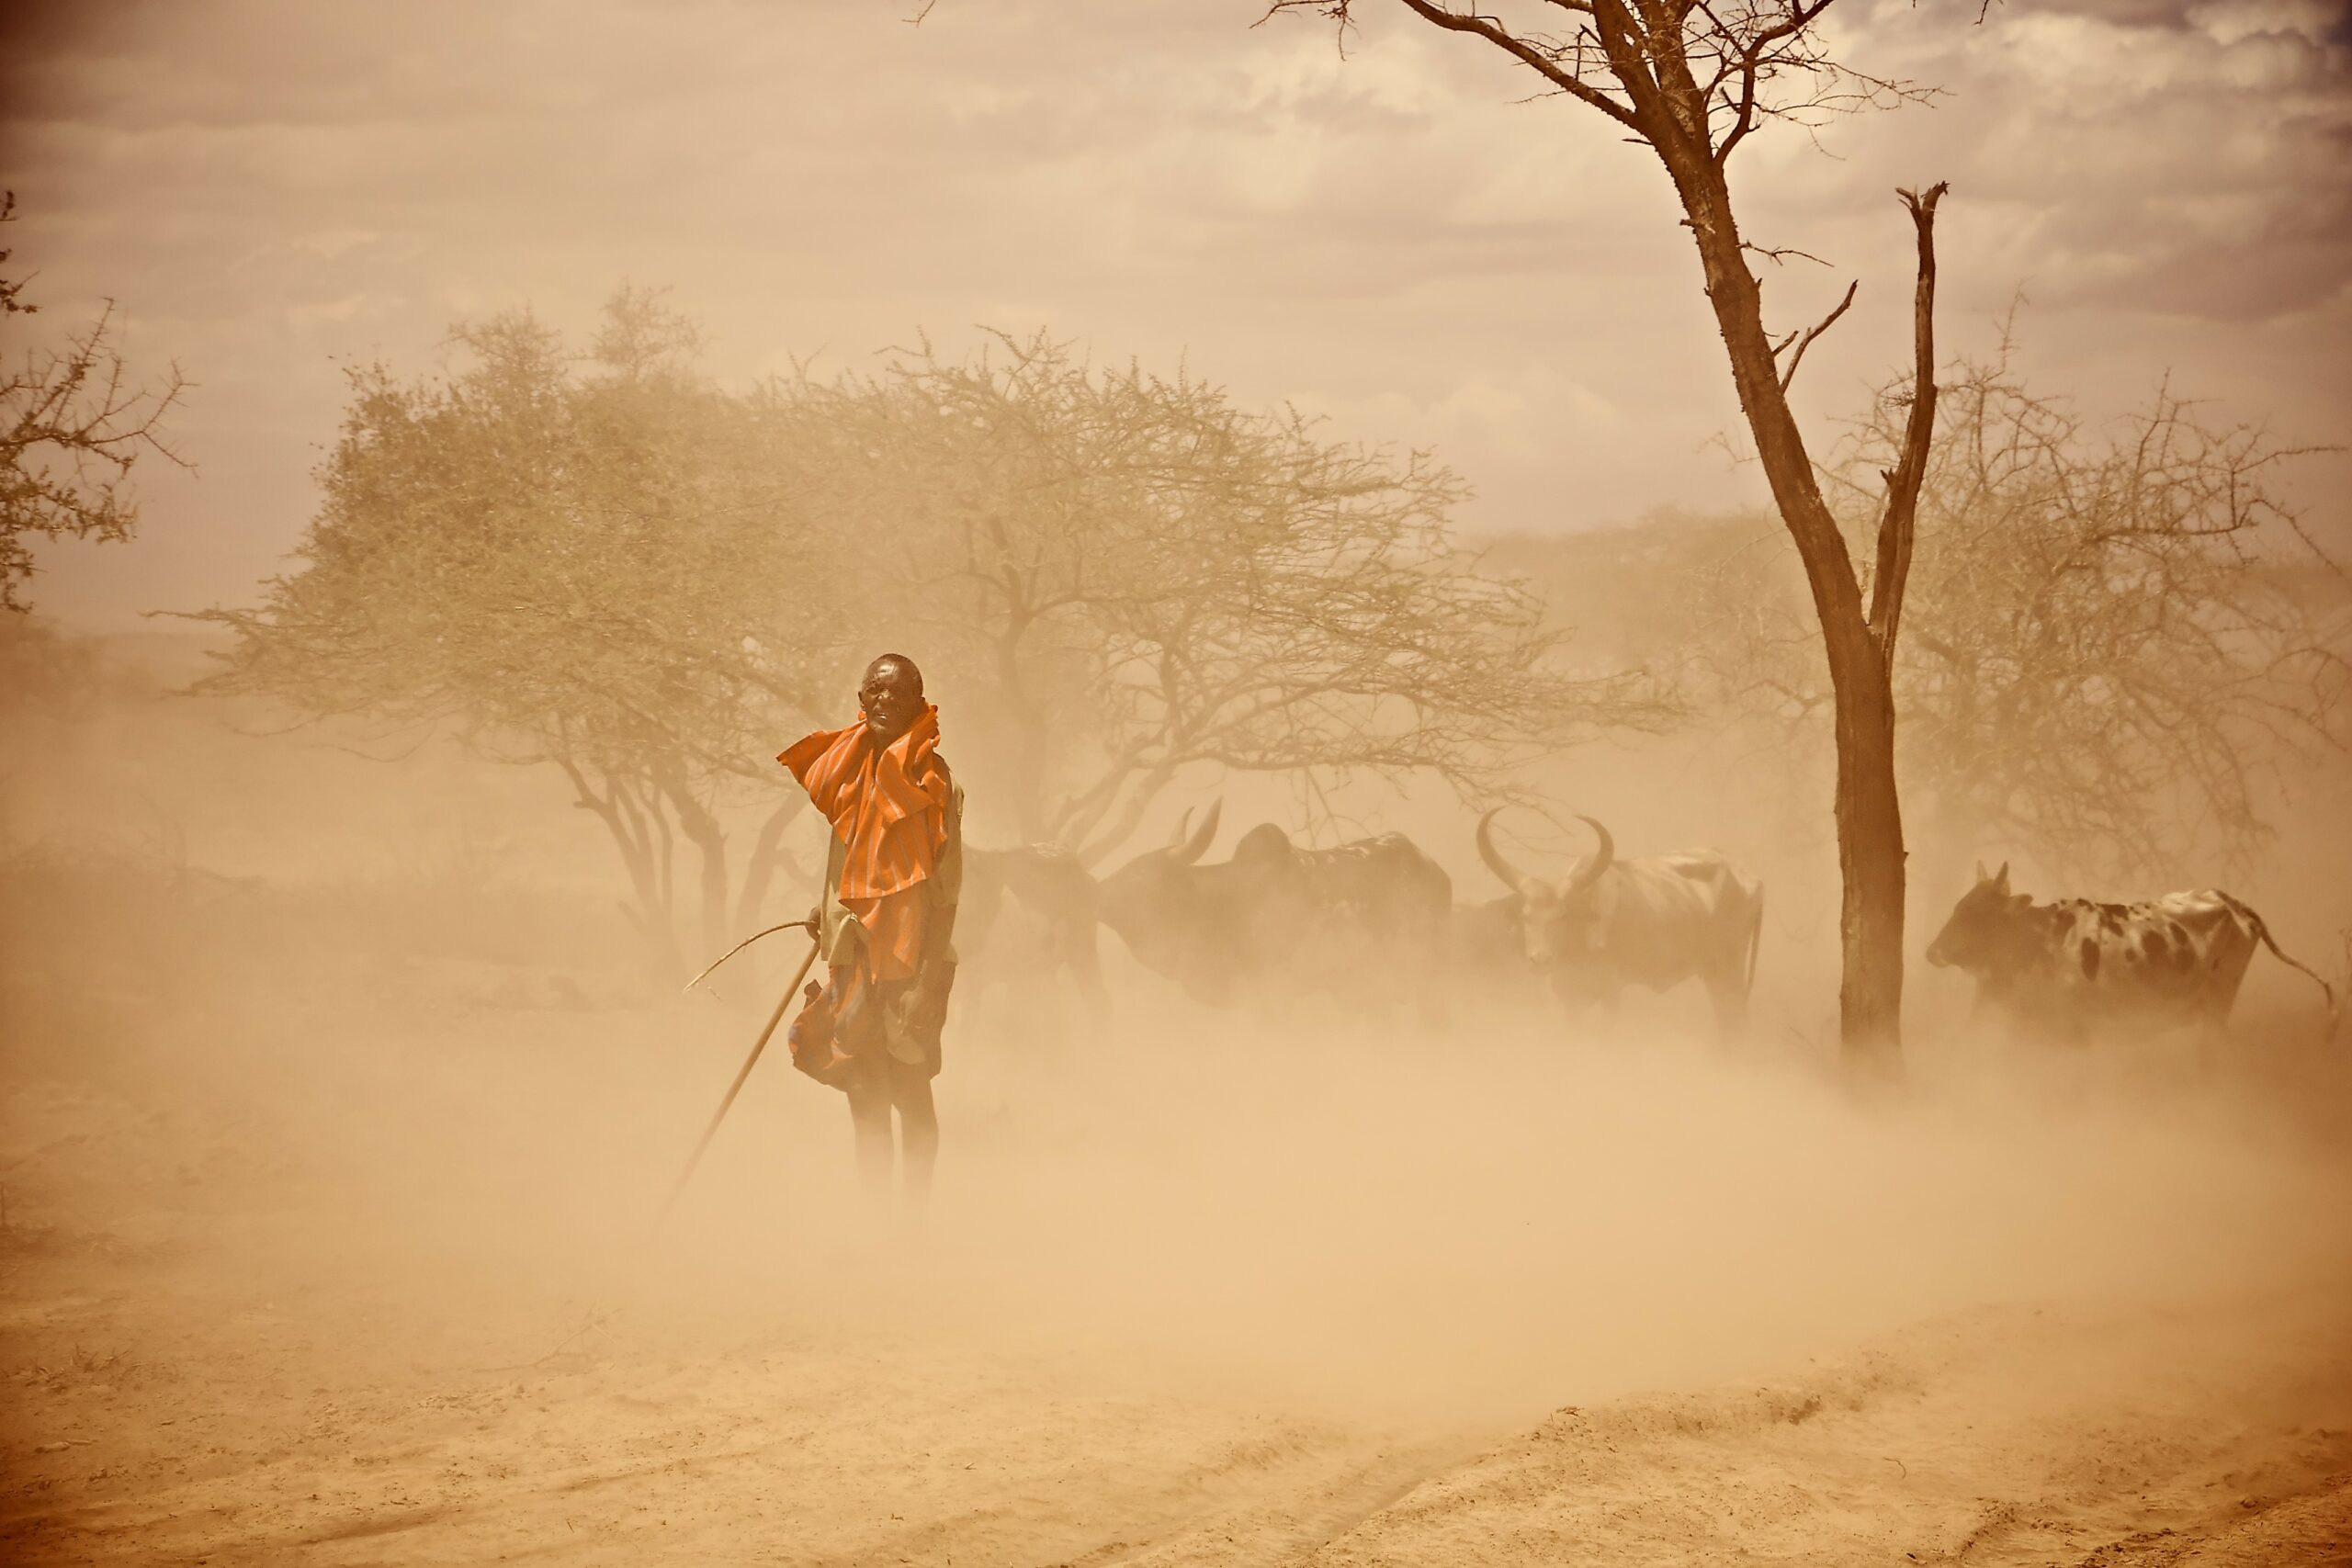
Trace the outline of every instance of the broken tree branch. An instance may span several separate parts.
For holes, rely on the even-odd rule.
[[[1879,532],[1869,624],[1882,659],[1892,669],[1905,584],[1912,557],[1918,499],[1927,470],[1936,413],[1933,308],[1936,276],[1933,229],[1936,208],[1950,184],[1940,181],[1922,193],[1897,190],[1915,223],[1918,257],[1915,306],[1915,363],[1911,403],[1897,466],[1887,475],[1888,493]]]
[[[1823,334],[1851,306],[1859,286],[1857,281],[1851,282],[1841,301],[1817,324],[1801,333],[1793,333],[1774,348],[1776,355],[1794,342],[1794,351],[1781,377],[1781,387],[1784,392],[1789,389],[1804,353],[1812,342]]]

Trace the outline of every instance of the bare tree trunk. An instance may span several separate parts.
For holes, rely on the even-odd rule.
[[[1772,77],[1783,68],[1831,69],[1811,40],[1824,6],[1715,10],[1662,0],[1553,0],[1569,33],[1564,39],[1515,30],[1496,15],[1436,0],[1401,0],[1419,18],[1448,32],[1482,39],[1653,148],[1674,184],[1695,243],[1744,413],[1780,513],[1797,547],[1813,595],[1833,684],[1838,767],[1835,805],[1843,882],[1841,1040],[1850,1061],[1889,1061],[1900,1045],[1905,845],[1894,774],[1894,718],[1890,679],[1919,495],[1933,427],[1933,214],[1945,186],[1900,193],[1916,224],[1918,255],[1912,407],[1896,467],[1889,471],[1868,606],[1847,545],[1825,501],[1785,392],[1807,345],[1844,314],[1854,291],[1815,327],[1774,343],[1763,326],[1758,281],[1749,273],[1725,175],[1726,160],[1762,118],[1805,117],[1771,102]],[[1272,10],[1313,9],[1347,25],[1351,0],[1273,0]]]
[[[673,979],[686,973],[683,953],[677,942],[670,907],[654,863],[654,851],[639,814],[627,797],[622,781],[608,778],[605,793],[593,789],[582,767],[560,759],[560,763],[575,788],[575,807],[593,812],[603,821],[629,877],[635,902],[623,902],[620,907],[626,919],[650,949],[658,970]]]
[[[1779,510],[1797,546],[1823,633],[1833,687],[1837,761],[1835,807],[1842,879],[1840,1039],[1849,1061],[1883,1061],[1900,1047],[1905,919],[1905,846],[1894,769],[1895,720],[1891,682],[1893,639],[1910,545],[1911,509],[1898,502],[1906,479],[1914,503],[1928,436],[1913,411],[1917,462],[1907,441],[1903,465],[1888,476],[1892,491],[1874,583],[1884,635],[1874,632],[1848,546],[1820,491],[1816,474],[1791,410],[1773,344],[1762,324],[1760,286],[1749,271],[1720,166],[1701,149],[1669,144],[1658,148],[1683,199],[1743,409]],[[1922,346],[1931,350],[1923,324],[1932,302],[1932,255],[1926,221],[1920,227]],[[1921,386],[1931,389],[1931,360],[1922,359]]]
[[[782,834],[797,818],[808,802],[806,796],[796,791],[788,795],[763,821],[746,863],[736,905],[736,925],[748,931],[760,917],[777,867],[787,861],[780,850]]]
[[[1844,964],[1840,992],[1841,1043],[1849,1059],[1889,1059],[1900,1047],[1905,950],[1905,850],[1894,768],[1894,712],[1889,684],[1876,661],[1865,661],[1851,682],[1838,683],[1837,728],[1838,758],[1836,805],[1843,888],[1841,928]]]
[[[674,762],[664,763],[658,772],[662,787],[676,817],[681,833],[696,848],[699,863],[699,938],[704,946],[715,952],[728,944],[727,917],[729,878],[725,831],[714,813],[696,797]]]

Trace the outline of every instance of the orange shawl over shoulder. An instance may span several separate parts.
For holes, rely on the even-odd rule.
[[[945,841],[950,784],[947,768],[938,758],[939,728],[936,705],[928,705],[908,732],[886,748],[877,750],[862,722],[836,730],[813,732],[779,754],[778,760],[802,785],[848,848],[839,895],[845,899],[887,897],[930,877]]]

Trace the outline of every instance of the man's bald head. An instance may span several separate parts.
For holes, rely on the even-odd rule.
[[[897,667],[911,682],[913,694],[920,698],[923,694],[923,678],[918,666],[910,657],[899,653],[886,653],[875,659],[868,667],[865,678],[869,681],[887,667]]]
[[[887,653],[874,660],[865,671],[857,697],[868,733],[879,744],[888,745],[904,735],[924,710],[924,691],[922,672],[913,660],[901,654]]]

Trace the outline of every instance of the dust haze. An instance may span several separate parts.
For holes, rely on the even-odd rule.
[[[2085,1381],[2157,1421],[2279,1417],[2302,1437],[2244,1460],[2276,1491],[2327,1471],[2346,1403],[2352,1163],[2343,1049],[2319,1044],[2316,998],[2257,970],[2227,1063],[2208,1068],[2179,1041],[2072,1053],[1960,1028],[1963,997],[1923,986],[1905,1081],[1860,1088],[1836,1072],[1816,997],[1835,974],[1793,852],[1764,840],[1741,850],[1787,884],[1749,1039],[1717,1043],[1687,987],[1573,1029],[1545,999],[1463,986],[1450,1027],[1355,1018],[1315,998],[1275,1018],[1203,1009],[1104,939],[1113,1000],[1100,1027],[1054,976],[1024,969],[1017,908],[960,996],[939,1097],[945,1138],[939,1192],[920,1218],[856,1189],[840,1100],[770,1054],[665,1227],[656,1205],[797,957],[773,938],[691,997],[650,979],[583,839],[532,779],[439,746],[374,762],[304,736],[255,736],[254,711],[169,692],[195,649],[169,638],[117,642],[71,710],[28,714],[9,777],[7,1213],[12,1530],[29,1557],[324,1554],[372,1519],[450,1561],[556,1530],[580,1551],[708,1551],[763,1538],[807,1562],[948,1550],[982,1561],[1055,1561],[1140,1529],[1154,1561],[1256,1559],[1311,1549],[1451,1464],[1472,1478],[1560,1407],[1656,1410],[1669,1432],[1715,1432],[1730,1465],[1758,1439],[1736,1411],[1690,1408],[1684,1390],[1785,1388],[1800,1411],[1894,1379],[1909,1400],[1996,1368],[1966,1409],[1990,1434]],[[1581,799],[1634,799],[1663,817],[1721,789],[1770,787],[1664,747],[1577,762]],[[1397,799],[1388,812],[1446,850],[1463,897],[1484,897],[1458,812]],[[2119,1416],[2066,1461],[2144,1465],[2149,1437]],[[2335,887],[2266,884],[2302,945]],[[1933,1470],[1936,1454],[1882,1418],[1847,1439]],[[1918,1495],[1890,1493],[1872,1529],[1937,1535]],[[1673,1496],[1668,1464],[1626,1506]]]
[[[1797,1563],[2119,1568],[2352,1561],[2352,31],[2327,0],[1544,4],[1539,0],[906,0],[899,6],[117,0],[0,17],[0,1557],[42,1562],[1424,1568]],[[922,1034],[955,952],[929,1201],[863,1181],[843,1096],[760,1036],[809,952],[788,921],[912,868],[885,1015]],[[869,743],[902,732],[962,843],[869,833],[828,888],[829,827],[778,754],[851,719],[886,649]],[[825,1068],[922,1115],[913,1078],[873,1053]],[[919,761],[928,696],[955,785]]]

